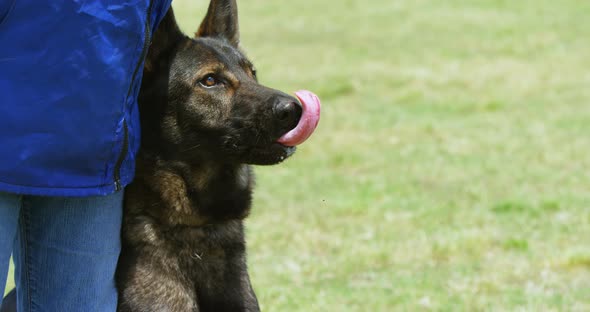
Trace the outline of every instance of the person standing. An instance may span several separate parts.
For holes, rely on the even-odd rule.
[[[140,131],[137,103],[144,61],[152,34],[170,6],[171,0],[56,0],[48,1],[26,0],[0,0],[0,287],[4,290],[11,252],[15,263],[18,311],[115,311],[117,303],[114,275],[120,250],[120,233],[124,187],[133,180],[135,156],[139,147]]]

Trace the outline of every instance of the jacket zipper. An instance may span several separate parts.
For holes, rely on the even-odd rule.
[[[145,25],[144,36],[144,40],[142,49],[141,56],[136,66],[132,75],[131,81],[126,98],[125,103],[126,103],[133,89],[135,79],[144,60],[147,54],[150,43],[151,33],[151,15],[153,0],[150,0],[147,11],[147,15]],[[128,128],[126,120],[124,118],[123,123],[124,136],[123,141],[123,146],[118,158],[115,164],[114,171],[114,178],[115,190],[118,191],[122,190],[121,178],[120,174],[121,168],[124,161],[127,155],[129,148]]]
[[[123,162],[126,157],[126,155],[128,152],[128,129],[127,124],[125,119],[123,122],[124,137],[122,150],[117,161],[115,165],[114,180],[115,178],[115,190],[119,192],[122,188],[120,174],[120,170]]]

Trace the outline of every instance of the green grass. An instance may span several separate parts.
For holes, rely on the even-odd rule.
[[[250,273],[262,307],[266,311],[590,311],[590,36],[590,2],[574,0],[553,1],[545,0],[405,0],[283,1],[253,0],[240,2],[242,44],[258,68],[262,83],[287,91],[308,88],[323,98],[322,119],[316,134],[290,160],[280,166],[259,168],[254,212],[247,222]],[[184,30],[195,31],[206,8],[206,1],[174,0]]]
[[[13,288],[14,288],[14,284],[13,280],[14,270],[12,261],[11,260],[8,274],[8,281],[5,290],[4,294],[5,294]]]

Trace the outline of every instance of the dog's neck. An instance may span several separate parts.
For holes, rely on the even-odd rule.
[[[204,161],[200,163],[192,163],[176,160],[167,160],[144,151],[140,153],[137,163],[137,179],[142,186],[150,188],[154,200],[153,205],[164,205],[163,209],[153,209],[164,215],[157,216],[159,220],[167,220],[169,226],[202,226],[245,218],[250,211],[253,176],[250,166],[243,164],[232,164],[213,161]]]

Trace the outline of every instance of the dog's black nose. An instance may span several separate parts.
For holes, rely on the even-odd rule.
[[[297,103],[295,99],[285,98],[277,101],[273,107],[273,114],[280,124],[280,129],[287,131],[293,129],[298,123],[301,117],[302,113],[302,109],[301,104]]]

